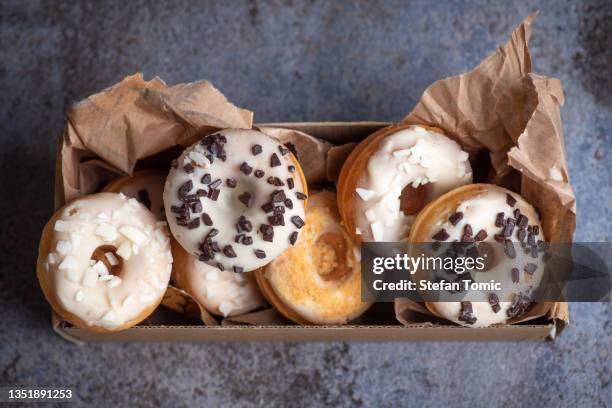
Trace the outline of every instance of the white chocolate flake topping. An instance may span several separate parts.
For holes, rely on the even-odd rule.
[[[115,266],[119,264],[119,260],[117,258],[114,253],[110,252],[106,252],[105,255],[106,258],[110,264],[110,265]]]
[[[168,235],[151,213],[138,203],[132,204],[116,193],[101,193],[80,198],[68,207],[54,223],[50,246],[54,251],[44,255],[44,264],[52,287],[64,310],[84,320],[87,324],[111,329],[136,318],[148,305],[163,297],[170,276],[172,260]],[[117,250],[104,253],[104,262],[91,260],[93,250],[108,244]],[[118,257],[122,258],[121,277],[111,275],[106,265],[120,265]],[[136,281],[146,279],[156,284],[147,286],[146,291],[142,291]],[[138,254],[133,253],[134,247],[138,247]],[[141,297],[145,302],[137,302]]]
[[[471,169],[467,153],[454,141],[439,133],[417,126],[412,126],[387,136],[381,141],[378,150],[369,158],[366,170],[357,183],[356,190],[361,199],[355,202],[355,221],[364,241],[386,241],[397,242],[404,238],[414,220],[414,216],[407,216],[401,212],[399,198],[404,188],[408,186],[415,188],[426,186],[426,203],[459,186],[471,183]],[[366,200],[359,194],[364,190],[368,191]]]

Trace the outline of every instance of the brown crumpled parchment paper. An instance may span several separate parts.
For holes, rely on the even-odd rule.
[[[253,115],[250,111],[239,108],[232,104],[208,81],[201,81],[169,87],[159,77],[146,82],[139,72],[101,92],[93,95],[71,106],[67,111],[67,125],[63,135],[61,151],[63,200],[67,201],[81,195],[94,192],[114,174],[131,175],[138,160],[154,155],[177,145],[184,146],[192,144],[198,136],[223,128],[251,128]]]
[[[509,41],[500,47],[472,70],[464,74],[437,81],[426,89],[418,104],[403,121],[407,123],[426,124],[441,128],[468,151],[472,160],[483,153],[488,154],[490,162],[486,180],[492,183],[500,184],[519,192],[540,211],[542,226],[548,241],[555,242],[571,242],[575,226],[576,215],[575,198],[569,179],[565,156],[560,107],[564,102],[560,80],[534,74],[528,47],[532,24],[537,13],[526,18],[513,32]],[[544,302],[536,304],[524,315],[511,322],[521,322],[544,316],[557,316],[562,329],[568,322],[567,303]],[[422,321],[424,316],[432,316],[428,309],[407,299],[398,299],[395,303],[396,318],[404,324]]]

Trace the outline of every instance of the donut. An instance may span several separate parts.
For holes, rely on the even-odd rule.
[[[196,257],[188,253],[171,237],[171,245],[173,260],[172,282],[178,288],[183,290],[202,307],[210,313],[218,316],[227,317],[249,312],[264,306],[264,301],[252,273],[247,272],[242,275],[227,271],[221,271],[214,267],[199,261]],[[127,196],[136,198],[155,213],[159,220],[165,220],[165,213],[163,203],[163,190],[167,172],[152,170],[146,170],[135,173],[133,177],[123,177],[116,180],[105,187],[104,191],[121,192]],[[172,291],[171,295],[185,297],[171,285],[167,290]],[[163,305],[167,307],[164,299]],[[173,302],[169,306],[173,306]]]
[[[359,249],[341,224],[336,205],[336,197],[332,191],[321,191],[310,195],[306,223],[296,245],[290,248],[272,261],[265,267],[255,272],[258,284],[267,300],[282,314],[289,319],[300,324],[344,324],[354,319],[367,310],[371,303],[361,302],[361,271]]]
[[[381,241],[397,242],[406,237],[417,213],[429,202],[452,189],[472,182],[472,170],[468,160],[469,156],[457,143],[443,134],[441,130],[430,127],[402,124],[396,124],[379,130],[360,142],[351,153],[342,168],[337,182],[338,206],[341,217],[350,234],[358,241],[364,242]]]
[[[231,271],[222,271],[211,265],[200,261],[192,255],[187,253],[176,241],[172,241],[172,250],[174,261],[174,273],[173,278],[176,286],[184,290],[199,304],[211,314],[223,317],[229,317],[251,312],[264,306],[265,302],[255,280],[254,272],[235,273]]]
[[[483,301],[475,302],[425,302],[425,306],[435,315],[464,326],[473,327],[484,327],[507,322],[524,314],[530,305],[530,297],[542,281],[544,273],[544,257],[545,239],[536,210],[518,194],[504,188],[490,184],[473,184],[458,188],[434,200],[419,214],[412,227],[408,240],[412,243],[437,242],[473,242],[477,243],[496,242],[500,244],[486,245],[485,269],[479,272],[472,271],[471,278],[474,282],[489,282],[493,276],[503,289],[501,292],[481,292]],[[449,271],[449,273],[441,278],[451,282],[453,274],[457,278],[466,279]]]
[[[44,227],[40,243],[37,265],[37,276],[44,294],[56,313],[74,326],[95,332],[114,331],[126,329],[142,321],[154,310],[161,301],[169,281],[172,268],[172,257],[166,224],[158,221],[152,213],[136,200],[119,194],[105,192],[78,198],[57,211]]]
[[[158,170],[145,170],[136,172],[132,177],[122,177],[115,180],[108,184],[102,191],[109,192],[122,193],[128,197],[135,198],[154,214],[158,220],[165,220],[165,213],[163,203],[163,190],[167,172]]]
[[[254,130],[229,129],[207,136],[185,150],[172,166],[166,181],[163,198],[167,219],[173,235],[185,250],[199,259],[223,271],[246,272],[262,267],[295,243],[303,226],[307,191],[304,175],[296,159],[287,148],[264,133]]]

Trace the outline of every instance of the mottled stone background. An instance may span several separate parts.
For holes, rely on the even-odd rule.
[[[28,385],[64,385],[76,387],[78,402],[98,406],[318,406],[324,405],[404,406],[611,406],[611,304],[571,304],[572,326],[553,344],[406,343],[230,344],[90,345],[79,348],[59,338],[50,330],[49,311],[35,280],[34,267],[39,233],[52,208],[55,137],[62,131],[64,107],[129,75],[141,69],[147,78],[158,75],[171,84],[208,78],[236,104],[255,110],[257,121],[397,120],[407,113],[431,81],[468,70],[505,40],[523,17],[540,8],[532,42],[535,71],[562,79],[567,99],[562,112],[571,175],[578,198],[578,240],[610,241],[612,191],[610,174],[612,87],[612,1],[481,1],[477,2],[391,1],[220,1],[216,2],[136,1],[113,2],[0,0],[0,164],[1,184],[0,304],[2,313],[0,332],[0,383]]]

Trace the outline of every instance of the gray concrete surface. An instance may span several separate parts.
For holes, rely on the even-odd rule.
[[[433,80],[467,70],[505,40],[515,25],[535,9],[541,9],[531,47],[537,72],[562,79],[567,101],[563,113],[568,158],[579,207],[577,240],[610,241],[612,193],[610,168],[612,111],[612,3],[608,1],[567,2],[563,1],[458,2],[290,1],[157,2],[127,1],[112,2],[0,0],[0,175],[2,233],[0,247],[0,384],[74,386],[80,405],[107,406],[420,406],[575,406],[602,407],[611,405],[611,304],[571,304],[572,325],[555,344],[459,344],[447,343],[397,344],[321,343],[317,344],[111,345],[72,346],[51,332],[48,309],[33,273],[40,228],[52,211],[52,182],[55,139],[62,127],[65,106],[140,69],[149,77],[157,74],[172,84],[208,78],[238,105],[254,109],[258,121],[357,120],[397,120],[409,111],[425,87]]]

